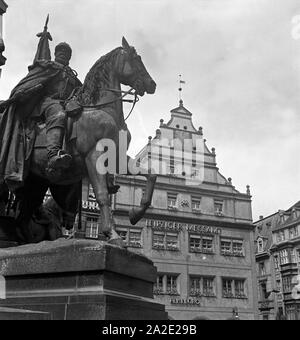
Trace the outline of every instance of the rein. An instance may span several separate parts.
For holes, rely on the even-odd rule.
[[[108,91],[117,93],[121,93],[121,96],[117,97],[113,100],[109,102],[103,103],[96,105],[83,105],[80,103],[79,103],[82,108],[98,109],[103,107],[104,106],[112,104],[119,100],[121,100],[124,102],[134,103],[133,104],[131,110],[125,119],[125,121],[127,121],[131,115],[134,109],[136,104],[139,100],[139,98],[136,92],[137,91],[131,92],[135,89],[131,88],[130,90],[126,91],[119,90],[107,88],[108,89],[103,89],[103,91]],[[127,95],[132,95],[134,96],[134,100],[130,100],[124,99]]]

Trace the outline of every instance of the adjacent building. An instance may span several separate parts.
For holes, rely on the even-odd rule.
[[[5,48],[3,37],[3,15],[6,11],[8,6],[7,5],[3,0],[0,0],[0,67],[5,64],[6,60],[6,58],[1,54],[4,52]],[[1,75],[1,67],[0,69],[0,77]]]
[[[192,113],[185,108],[181,99],[178,107],[171,111],[171,119],[166,123],[162,120],[154,138],[149,138],[148,145],[154,145],[156,152],[149,154],[147,144],[138,155],[142,165],[156,160],[163,169],[159,175],[151,206],[146,215],[135,227],[131,225],[128,218],[128,212],[134,206],[139,206],[145,187],[145,178],[139,177],[117,175],[116,184],[120,185],[120,192],[112,198],[113,212],[118,232],[126,243],[129,250],[144,254],[154,262],[158,271],[157,281],[154,290],[155,299],[165,305],[171,319],[218,319],[222,320],[232,318],[233,311],[241,319],[257,319],[257,284],[255,263],[254,230],[252,219],[250,189],[248,185],[245,193],[241,193],[233,186],[231,178],[225,178],[219,171],[216,161],[216,150],[208,148],[202,128],[196,129],[192,121]],[[76,233],[82,237],[98,238],[101,227],[98,207],[92,188],[86,180],[83,187],[83,229]],[[182,154],[178,150],[181,141],[189,140],[185,149],[186,161],[183,166]],[[197,150],[197,145],[201,145],[202,166],[198,168],[195,161]],[[172,153],[166,158],[167,150]]]
[[[255,223],[256,229],[256,234],[255,238],[256,244],[256,263],[257,269],[258,291],[258,296],[259,318],[262,320],[273,320],[277,319],[279,315],[283,315],[284,308],[282,299],[281,286],[281,280],[280,273],[275,269],[274,260],[270,251],[273,243],[273,231],[276,225],[278,213],[275,213],[265,218],[261,216],[259,221]]]
[[[257,247],[256,254],[258,283],[260,288],[259,307],[260,315],[262,319],[280,319],[285,318],[289,320],[300,320],[300,278],[299,274],[300,254],[300,201],[286,211],[280,210],[276,213],[255,223],[256,227],[256,243]]]

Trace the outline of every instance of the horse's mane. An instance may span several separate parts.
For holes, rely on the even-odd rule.
[[[99,89],[106,87],[109,80],[108,77],[109,73],[109,68],[114,61],[116,56],[117,56],[122,48],[118,47],[113,50],[100,58],[89,71],[86,77],[83,85],[79,93],[80,100],[83,105],[96,104],[99,99],[100,95]]]

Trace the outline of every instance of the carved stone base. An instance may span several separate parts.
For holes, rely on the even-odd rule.
[[[157,303],[153,300],[153,284],[156,280],[156,269],[150,260],[143,256],[101,241],[79,240],[68,240],[63,239],[53,242],[45,242],[35,245],[28,245],[15,248],[0,249],[0,274],[6,278],[6,300],[0,300],[0,307],[16,308],[49,313],[50,319],[59,320],[167,320],[167,314],[164,306]]]

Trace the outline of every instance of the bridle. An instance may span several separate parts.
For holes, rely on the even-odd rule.
[[[138,94],[137,93],[132,86],[128,91],[124,91],[115,89],[108,88],[100,90],[103,91],[109,91],[111,92],[121,94],[113,100],[95,105],[84,105],[80,103],[79,103],[82,108],[93,109],[99,109],[103,107],[114,103],[120,100],[123,102],[131,103],[133,104],[131,109],[128,115],[126,116],[125,121],[127,121],[131,115],[134,109],[136,104],[139,100]],[[134,99],[124,99],[124,98],[129,95],[134,96]]]

